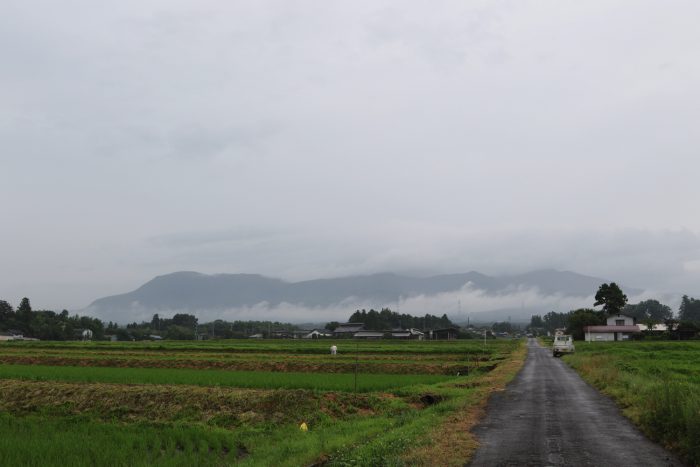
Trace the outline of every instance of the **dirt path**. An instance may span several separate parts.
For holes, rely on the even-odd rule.
[[[677,466],[682,465],[668,452],[646,438],[623,416],[613,402],[586,383],[560,359],[552,357],[551,351],[540,346],[533,338],[528,341],[528,355],[523,369],[504,391],[493,396],[488,403],[487,416],[473,431],[481,443],[470,465],[477,466]]]

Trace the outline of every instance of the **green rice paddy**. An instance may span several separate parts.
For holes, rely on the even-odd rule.
[[[332,373],[323,374],[315,373],[272,372],[143,368],[68,367],[64,366],[24,365],[0,365],[0,379],[19,379],[45,381],[90,382],[125,384],[178,384],[204,386],[220,386],[246,388],[279,389],[305,389],[335,391],[356,391],[365,392],[395,389],[410,385],[423,384],[432,384],[453,380],[455,376],[427,375],[408,375],[360,374]]]
[[[312,465],[400,465],[407,462],[405,454],[428,443],[426,435],[463,407],[478,404],[488,393],[488,373],[511,357],[523,343],[509,340],[488,341],[412,342],[380,341],[231,341],[195,342],[8,342],[0,344],[0,457],[3,465],[168,465]],[[333,342],[339,347],[339,355],[331,356],[328,349]],[[307,423],[308,431],[299,430],[301,422]]]

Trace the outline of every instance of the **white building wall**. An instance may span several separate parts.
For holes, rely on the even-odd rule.
[[[607,325],[614,326],[614,325],[618,325],[617,321],[619,320],[623,320],[624,321],[623,325],[634,325],[634,321],[631,317],[624,315],[612,315],[607,318]]]
[[[606,333],[586,332],[585,337],[586,342],[597,342],[614,341],[615,339],[614,333]]]

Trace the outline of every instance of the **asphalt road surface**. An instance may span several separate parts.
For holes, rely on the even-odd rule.
[[[528,339],[528,353],[524,367],[504,391],[494,394],[488,402],[486,418],[472,430],[481,443],[470,466],[681,466],[675,457],[658,445],[650,441],[625,418],[613,402],[586,383],[560,359],[552,357],[551,350],[540,346],[535,339]]]

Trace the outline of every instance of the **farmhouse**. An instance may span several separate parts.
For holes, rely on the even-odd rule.
[[[320,330],[319,329],[315,329],[311,331],[305,331],[305,332],[301,337],[301,338],[308,339],[315,339],[320,338],[331,337],[334,335],[328,331],[324,329]]]
[[[37,340],[39,339],[35,339],[25,338],[23,335],[20,331],[10,330],[7,332],[0,332],[0,341],[19,340]]]
[[[391,330],[391,338],[404,339],[411,339],[424,340],[424,333],[414,328],[410,328],[405,330],[401,329]]]
[[[333,337],[342,338],[348,338],[353,337],[355,333],[359,331],[364,329],[364,323],[342,323],[344,324],[339,324],[333,332]]]
[[[606,325],[584,326],[585,339],[587,342],[602,341],[617,341],[628,340],[634,334],[640,333],[639,327],[634,323],[634,319],[625,315],[619,314],[608,316]]]
[[[344,323],[339,325],[333,332],[333,337],[338,338],[378,339],[395,339],[416,340],[433,339],[450,340],[457,339],[459,331],[458,327],[452,327],[427,331],[428,335],[424,332],[414,328],[404,329],[400,328],[388,330],[376,330],[366,329],[363,323]]]
[[[656,334],[661,334],[670,330],[667,324],[649,324],[645,323],[643,324],[637,324],[640,330],[641,331]]]
[[[286,339],[293,338],[294,336],[293,332],[285,329],[280,330],[272,331],[270,336],[273,338],[280,339]]]
[[[384,332],[380,331],[373,331],[361,330],[354,333],[353,337],[359,339],[380,339],[384,338],[385,334]]]
[[[459,328],[453,327],[448,327],[450,328],[437,329],[430,331],[429,334],[431,339],[442,340],[452,340],[457,339],[459,332]]]

